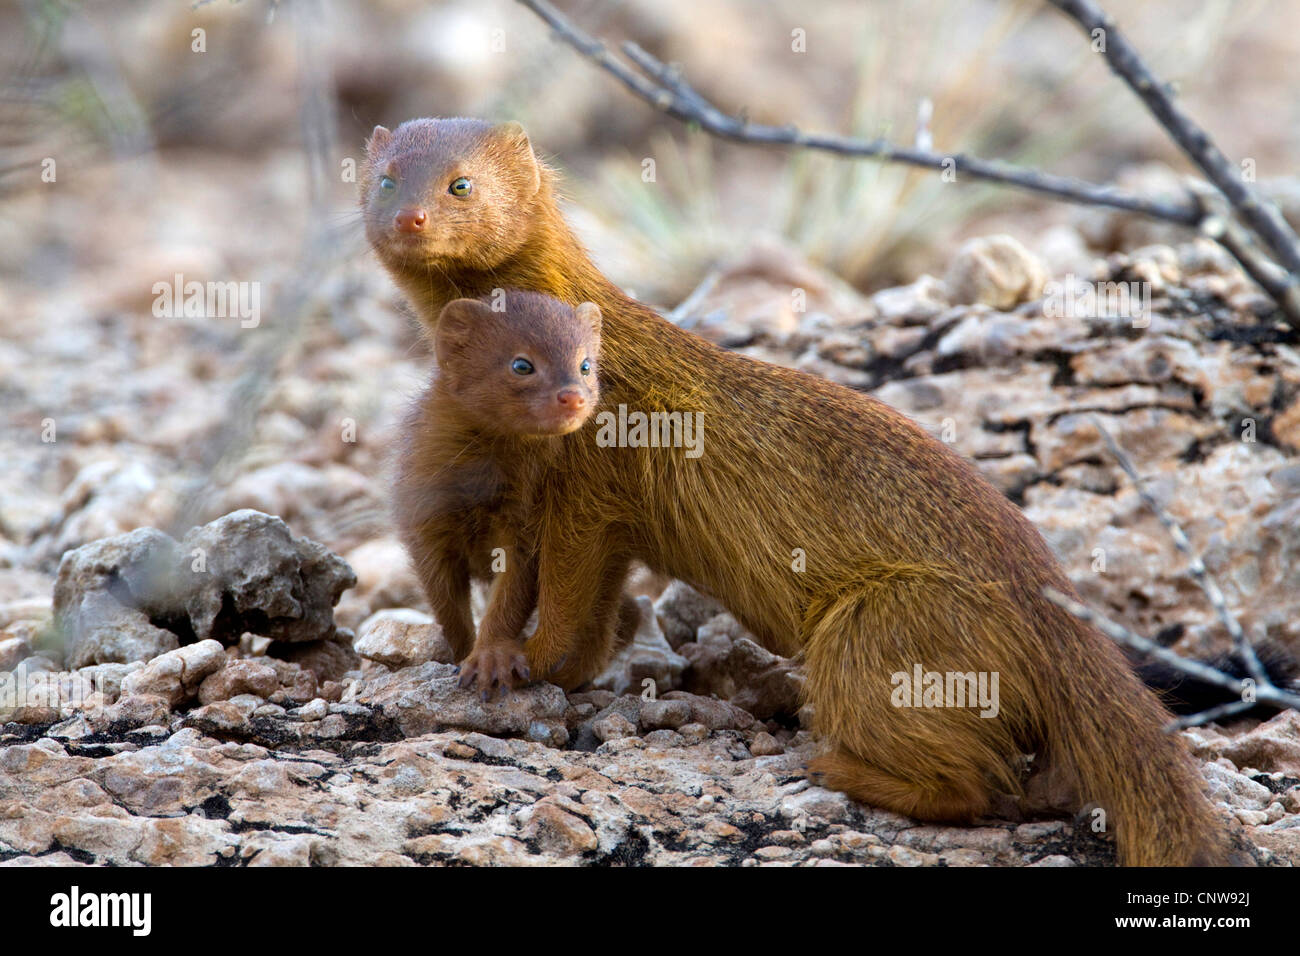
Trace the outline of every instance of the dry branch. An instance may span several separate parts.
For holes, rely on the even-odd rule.
[[[1258,194],[1210,138],[1175,102],[1167,86],[1155,77],[1109,15],[1091,0],[1049,0],[1052,4],[1077,23],[1090,37],[1100,30],[1104,41],[1100,51],[1113,71],[1125,81],[1188,157],[1224,195],[1237,213],[1256,233],[1290,275],[1290,284],[1300,283],[1300,242],[1276,207]]]
[[[966,173],[972,178],[1027,190],[1077,204],[1113,208],[1199,230],[1219,242],[1275,302],[1288,324],[1300,331],[1300,295],[1297,280],[1300,268],[1283,270],[1263,258],[1237,229],[1227,228],[1224,218],[1209,214],[1204,203],[1192,194],[1183,202],[1163,202],[1107,186],[960,153],[947,154],[923,148],[899,146],[883,138],[865,140],[835,135],[803,132],[795,126],[760,124],[726,113],[688,84],[680,70],[665,64],[634,43],[624,43],[622,50],[641,72],[609,52],[604,42],[586,33],[545,0],[517,0],[553,28],[555,36],[614,77],[632,93],[660,111],[684,123],[693,124],[719,138],[750,144],[809,148],[849,157],[871,158],[937,170]],[[1271,225],[1271,230],[1260,235],[1281,243],[1287,225],[1248,190],[1240,205],[1232,196],[1243,196],[1239,189],[1228,195],[1234,207],[1254,228]],[[1186,121],[1212,149],[1208,137]]]
[[[1227,606],[1222,591],[1210,576],[1200,555],[1195,552],[1182,528],[1143,486],[1133,462],[1099,421],[1093,417],[1092,422],[1121,468],[1133,483],[1136,491],[1169,533],[1177,549],[1189,558],[1189,570],[1233,640],[1234,648],[1250,677],[1250,684],[1199,661],[1187,659],[1149,639],[1135,633],[1054,589],[1048,588],[1043,591],[1048,599],[1081,620],[1096,627],[1109,637],[1143,655],[1160,661],[1174,669],[1207,683],[1221,687],[1243,698],[1176,720],[1169,729],[1179,729],[1196,726],[1249,710],[1257,703],[1300,709],[1300,696],[1279,689],[1271,681],[1235,617]]]
[[[1232,639],[1235,650],[1251,677],[1260,683],[1268,682],[1265,670],[1235,617],[1227,606],[1222,591],[1210,576],[1201,557],[1192,548],[1189,540],[1179,524],[1144,487],[1132,461],[1097,418],[1093,417],[1092,422],[1115,459],[1132,482],[1136,491],[1166,529],[1178,550],[1188,558],[1190,572]]]
[[[1269,681],[1251,681],[1254,686],[1201,662],[1186,658],[1150,639],[1142,636],[1053,588],[1045,588],[1043,592],[1046,598],[1080,620],[1095,627],[1116,642],[1192,677],[1242,696],[1241,703],[1245,703],[1248,691],[1253,693],[1255,702],[1300,710],[1300,696],[1277,688]]]
[[[609,52],[604,43],[581,30],[545,0],[518,0],[551,26],[559,38],[608,72],[644,101],[682,122],[695,123],[714,136],[744,143],[811,148],[846,156],[874,158],[942,171],[948,169],[970,174],[973,178],[1011,185],[1080,204],[1106,206],[1196,228],[1203,213],[1195,202],[1173,203],[1154,200],[1114,188],[1034,170],[999,161],[900,146],[881,138],[869,141],[834,135],[802,132],[794,125],[775,126],[750,122],[744,118],[727,114],[689,85],[679,71],[664,64],[634,43],[625,43],[622,51],[646,73],[642,76]]]

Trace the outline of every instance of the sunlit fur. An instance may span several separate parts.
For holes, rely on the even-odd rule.
[[[703,415],[703,456],[688,460],[678,448],[598,448],[594,422],[562,440],[564,466],[552,472],[540,501],[539,628],[527,648],[534,675],[545,675],[607,630],[628,558],[635,557],[718,598],[769,648],[783,655],[804,654],[807,696],[828,752],[811,766],[827,784],[865,802],[929,820],[967,821],[986,812],[992,788],[1017,793],[1019,754],[1031,753],[1077,783],[1079,798],[1104,807],[1123,863],[1141,865],[1211,863],[1225,859],[1226,838],[1180,740],[1161,731],[1168,714],[1134,676],[1113,644],[1042,598],[1042,586],[1075,593],[1038,533],[1014,506],[954,452],[885,404],[822,379],[733,354],[677,327],[622,293],[595,268],[557,209],[554,174],[538,161],[517,130],[466,120],[418,120],[381,134],[380,161],[396,160],[408,178],[438,181],[464,169],[499,172],[508,205],[457,217],[417,256],[394,256],[381,222],[370,233],[382,260],[425,322],[433,324],[447,300],[509,287],[537,290],[571,303],[594,301],[602,310],[601,409],[694,411]],[[926,670],[999,672],[1001,697],[998,717],[982,719],[974,709],[892,707],[891,675],[920,663]],[[806,552],[806,569],[794,570],[794,549]]]

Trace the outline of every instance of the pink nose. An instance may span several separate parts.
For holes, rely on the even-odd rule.
[[[399,232],[414,234],[422,231],[427,221],[427,212],[421,208],[403,209],[396,214],[394,221],[396,227]]]
[[[579,411],[586,407],[587,401],[583,394],[578,389],[566,388],[557,393],[557,400],[560,405],[571,411]]]

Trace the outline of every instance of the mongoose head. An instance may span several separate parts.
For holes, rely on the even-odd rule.
[[[377,125],[369,139],[360,178],[361,202],[367,237],[386,267],[444,263],[460,267],[490,269],[513,256],[527,239],[527,212],[542,187],[543,169],[519,123],[492,124],[478,119],[425,119],[407,121],[392,131]]]
[[[448,303],[441,312],[434,338],[441,387],[470,423],[491,433],[533,436],[559,436],[578,430],[591,416],[599,399],[596,363],[600,342],[601,312],[592,302],[573,307],[539,293],[510,291],[496,297],[497,311],[488,301],[462,298]]]

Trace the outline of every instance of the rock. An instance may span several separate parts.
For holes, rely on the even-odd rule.
[[[281,685],[274,667],[252,660],[238,660],[232,662],[205,679],[199,687],[198,694],[199,703],[207,705],[217,701],[223,701],[242,694],[251,694],[261,698],[269,697]]]
[[[851,804],[846,794],[815,786],[810,786],[781,798],[780,811],[782,816],[793,821],[801,819],[810,819],[831,822],[841,822],[849,818]]]
[[[582,818],[567,811],[555,803],[551,797],[546,797],[524,812],[526,820],[520,835],[524,840],[535,844],[542,852],[562,857],[570,857],[593,851],[598,847],[597,838],[591,827]]]
[[[983,304],[1005,312],[1021,302],[1033,300],[1040,295],[1048,277],[1039,260],[1014,238],[1005,234],[970,239],[961,246],[951,261],[945,279],[949,300],[955,304]]]
[[[745,730],[754,724],[754,716],[725,701],[677,691],[665,695],[664,700],[680,700],[688,703],[691,710],[691,722],[704,725],[709,731],[727,729]],[[684,725],[680,730],[685,733]]]
[[[267,657],[262,661],[275,670],[282,689],[272,696],[283,696],[284,700],[299,703],[304,703],[318,697],[319,682],[314,672],[303,668],[298,663]]]
[[[787,242],[763,235],[720,269],[713,284],[691,315],[683,317],[682,325],[719,344],[735,347],[758,341],[785,344],[795,337],[809,317],[816,315],[825,328],[871,316],[871,305],[840,279],[823,270],[811,267]]]
[[[317,721],[322,720],[329,715],[329,703],[323,699],[317,698],[294,710],[291,714],[305,721]]]
[[[773,756],[785,753],[785,748],[770,734],[765,731],[761,731],[754,736],[749,745],[750,752],[756,757],[763,756]]]
[[[148,661],[198,637],[235,645],[248,630],[281,642],[318,641],[334,635],[332,609],[342,591],[355,581],[347,564],[313,541],[294,537],[282,520],[248,510],[227,515],[188,533],[180,545],[164,533],[148,527],[86,544],[62,556],[54,593],[54,622],[66,641],[68,665],[74,668],[98,663]]]
[[[67,611],[60,622],[68,636],[69,666],[76,667],[109,662],[143,662],[175,649],[180,645],[174,632],[154,626],[144,614],[137,610],[121,606],[109,593],[92,592],[85,595],[76,607]]]
[[[1294,816],[1289,816],[1281,820],[1262,826],[1255,827],[1251,832],[1252,839],[1258,846],[1270,851],[1282,860],[1294,859],[1300,851],[1300,821]]]
[[[228,644],[237,643],[244,632],[250,631],[280,642],[292,643],[325,640],[334,635],[333,608],[343,591],[356,583],[355,575],[345,562],[314,541],[295,537],[282,519],[250,510],[235,511],[187,533],[180,546],[185,555],[202,554],[204,571],[190,570],[182,585],[185,595],[185,608],[198,639],[214,638]]]
[[[636,736],[637,729],[634,723],[619,713],[613,713],[594,721],[592,726],[595,736],[603,742]]]
[[[343,558],[355,571],[358,583],[341,601],[334,615],[344,626],[354,627],[359,635],[363,634],[362,622],[379,610],[419,607],[425,605],[425,596],[403,545],[396,538],[384,537],[368,541],[346,553]],[[344,603],[356,619],[345,619]]]
[[[174,612],[176,601],[174,575],[179,559],[173,539],[154,528],[141,528],[123,535],[94,541],[63,555],[55,585],[53,608],[55,626],[64,637],[68,665],[75,668],[97,663],[143,661],[178,647],[177,634],[152,622],[154,618],[164,619]]]
[[[949,307],[948,291],[944,283],[930,275],[923,275],[911,284],[878,291],[871,297],[871,301],[878,313],[882,324],[889,326],[906,326],[925,325]]]
[[[909,828],[899,833],[897,839],[899,843],[917,849],[935,852],[942,852],[964,847],[994,854],[1008,850],[1012,844],[1012,832],[1004,828],[994,827],[917,826]]]
[[[723,614],[700,629],[700,642],[682,645],[680,652],[690,665],[684,689],[705,696],[714,695],[724,698],[763,721],[777,716],[792,717],[799,711],[802,693],[802,672],[791,661],[768,652],[748,637],[731,635],[745,633],[730,615]]]
[[[0,647],[7,641],[14,640],[29,648],[29,655],[34,648],[40,648],[41,652],[49,656],[58,656],[62,662],[62,648],[55,645],[51,639],[57,636],[53,630],[52,620],[48,616],[44,618],[23,618],[15,620],[0,630]]]
[[[1239,767],[1249,767],[1268,772],[1281,772],[1300,778],[1300,713],[1287,709],[1247,733],[1232,739],[1218,751]]]
[[[642,700],[639,710],[639,720],[642,727],[649,730],[664,729],[675,730],[691,720],[691,708],[689,702],[682,700]]]
[[[209,736],[242,733],[248,728],[252,711],[240,707],[230,700],[221,699],[200,707],[194,708],[185,715],[182,725],[194,728]]]
[[[144,667],[126,676],[122,683],[122,692],[127,695],[151,694],[163,697],[174,708],[194,697],[204,679],[225,666],[227,659],[221,645],[216,640],[205,640],[169,652],[153,659]]]
[[[62,557],[55,585],[53,607],[57,622],[79,595],[95,591],[116,592],[124,597],[123,604],[150,614],[167,613],[174,599],[173,573],[179,558],[174,540],[155,528],[140,528],[125,534],[97,540],[69,552]]]
[[[682,673],[688,662],[671,648],[659,626],[651,600],[644,595],[637,598],[641,613],[639,625],[631,644],[615,656],[604,672],[590,682],[593,687],[621,694],[630,689],[640,690],[646,680],[653,680],[657,693],[679,686]]]
[[[59,670],[58,666],[46,653],[42,652],[20,660],[13,670],[14,674],[23,673],[55,672]]]
[[[79,717],[51,729],[65,740],[0,744],[0,856],[52,854],[56,843],[74,856],[103,865],[229,862],[308,865],[484,864],[733,865],[749,858],[772,864],[798,864],[818,859],[848,864],[944,865],[1026,864],[1058,849],[1056,863],[1104,863],[1090,845],[1076,848],[1063,821],[969,827],[924,825],[855,804],[843,795],[786,776],[815,752],[812,745],[756,762],[727,731],[710,737],[702,724],[681,728],[698,735],[695,744],[651,745],[651,737],[614,737],[594,752],[561,750],[522,738],[504,739],[458,728],[417,738],[347,736],[380,725],[349,723],[332,737],[303,737],[291,744],[290,727],[323,729],[325,722],[362,719],[374,704],[310,705],[315,722],[269,710],[252,719],[259,697],[240,695],[191,710],[169,737],[163,727],[130,732],[131,751],[110,740],[115,730],[91,723],[100,736],[93,747],[72,747],[86,729]],[[1259,809],[1239,808],[1250,838],[1285,862],[1299,859],[1297,816],[1276,799]],[[429,663],[372,679],[413,689],[451,668]],[[606,718],[625,733],[633,727],[625,715],[652,702],[629,696],[608,701]],[[125,696],[115,707],[144,719],[149,699]],[[274,724],[275,751],[247,741]],[[152,706],[166,712],[166,701],[153,697]]]
[[[27,639],[17,637],[0,640],[0,672],[11,671],[24,659],[31,655],[31,646]]]
[[[339,632],[339,640],[325,640],[303,643],[290,643],[272,642],[267,651],[267,656],[296,664],[304,670],[312,673],[318,682],[341,680],[345,674],[359,667],[360,659],[352,647],[350,633]]]
[[[28,620],[49,620],[52,616],[51,589],[46,575],[29,572],[16,568],[6,568],[0,575],[0,630],[9,630],[18,622]]]
[[[430,615],[406,608],[382,610],[372,615],[362,623],[353,647],[360,656],[396,669],[430,661],[456,663],[454,653],[443,637],[441,629]]]
[[[747,730],[754,725],[754,717],[729,702],[710,697],[703,697],[679,691],[673,691],[664,695],[663,700],[685,701],[690,707],[690,721],[703,724],[710,730]],[[685,733],[685,726],[681,726],[681,731]]]
[[[706,740],[709,736],[710,731],[708,727],[703,724],[694,722],[683,725],[679,728],[679,732],[687,744],[697,744]]]
[[[52,724],[59,719],[60,714],[57,708],[43,704],[28,704],[12,708],[4,719],[18,724],[39,725]],[[0,716],[5,712],[0,711]]]
[[[40,658],[23,661],[10,673],[0,673],[0,721],[21,719],[16,714],[27,708],[37,708],[42,712],[47,708],[55,711],[57,716],[67,717],[78,711],[103,705],[103,698],[90,680],[75,672],[62,672],[44,667]],[[34,718],[27,716],[26,722],[36,722]]]
[[[695,632],[698,627],[725,610],[719,602],[698,592],[682,581],[673,580],[653,604],[654,612],[665,638],[672,649],[676,650],[684,643],[695,640]]]
[[[104,694],[111,702],[116,700],[121,693],[122,683],[128,675],[141,669],[144,665],[138,661],[129,663],[107,663],[80,668],[78,673],[93,684],[96,690]]]
[[[0,867],[46,867],[69,868],[85,867],[92,865],[75,859],[66,853],[60,852],[46,853],[40,856],[21,856],[16,858],[0,861]]]
[[[376,706],[408,736],[416,736],[451,727],[504,736],[526,736],[537,721],[562,731],[567,702],[562,690],[550,684],[535,684],[488,702],[482,701],[475,690],[459,688],[456,667],[435,662],[427,663],[377,675],[366,681],[356,696],[357,702]]]
[[[685,746],[686,740],[681,734],[669,729],[661,729],[644,733],[643,738],[647,746],[667,748]]]
[[[828,857],[834,854],[835,850],[835,846],[833,842],[827,839],[820,839],[811,843],[809,848],[811,853],[816,856],[823,857]]]
[[[170,705],[168,699],[157,694],[124,694],[114,703],[106,708],[95,722],[105,728],[116,728],[120,732],[153,725],[165,725],[170,717]]]
[[[1204,766],[1201,770],[1209,782],[1209,793],[1216,802],[1236,810],[1262,810],[1272,802],[1272,793],[1265,787],[1243,774],[1226,768],[1217,763],[1211,763]]]

